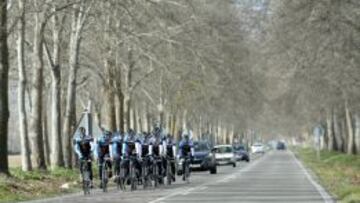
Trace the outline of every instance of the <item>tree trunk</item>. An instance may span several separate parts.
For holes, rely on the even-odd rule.
[[[187,129],[187,111],[185,108],[183,112],[182,123],[182,128],[183,130]]]
[[[345,105],[345,114],[346,118],[345,118],[347,130],[347,153],[349,154],[353,154],[354,152],[354,139],[353,124],[350,111],[348,106],[348,102],[346,100]]]
[[[70,69],[69,72],[69,76],[67,90],[66,106],[63,131],[63,141],[64,155],[65,167],[70,168],[72,167],[72,154],[71,139],[72,133],[75,127],[73,122],[75,113],[76,97],[76,81],[78,68],[79,56],[79,51],[81,39],[80,35],[81,31],[81,27],[79,27],[81,23],[82,18],[76,14],[77,12],[82,13],[82,11],[78,11],[77,5],[75,5],[72,25],[71,28],[71,32],[69,50],[70,57],[69,60],[69,65]]]
[[[141,121],[141,117],[139,115],[139,108],[137,105],[136,108],[134,110],[134,115],[136,124],[136,128],[137,132],[142,132]]]
[[[336,110],[333,114],[333,119],[334,135],[336,143],[336,150],[338,151],[342,151],[343,149],[343,139],[341,134],[341,130],[339,124],[337,113]]]
[[[331,110],[329,113],[328,111],[327,117],[327,121],[326,119],[327,125],[326,132],[328,140],[328,149],[329,151],[333,151],[334,149],[334,140],[333,125],[332,116],[333,112]]]
[[[358,114],[355,114],[355,140],[354,138],[355,142],[355,146],[356,152],[358,154],[360,154],[360,118]]]
[[[138,132],[139,128],[138,130],[137,122],[137,118],[138,120],[136,113],[136,106],[134,102],[133,106],[131,114],[132,112],[132,118],[133,128],[135,132]]]
[[[146,116],[147,124],[148,128],[147,131],[150,132],[152,128],[152,121],[150,113],[149,107],[150,106],[146,105]]]
[[[19,121],[19,125],[21,149],[21,155],[22,171],[28,171],[32,170],[29,138],[28,131],[27,115],[26,108],[26,87],[27,81],[26,77],[25,64],[24,48],[26,23],[25,18],[25,8],[26,0],[19,0],[19,9],[21,13],[22,11],[19,21],[18,39],[17,41],[18,49],[17,47],[18,67],[19,80],[18,89],[18,101]]]
[[[216,142],[217,146],[219,144],[221,144],[220,138],[221,136],[221,132],[222,130],[220,121],[218,121],[216,125],[217,125],[216,131],[217,129],[216,136]]]
[[[146,117],[147,112],[147,108],[146,105],[147,105],[144,101],[143,107],[141,113],[141,119],[142,127],[142,131],[146,131],[149,132],[148,129],[149,129],[148,125],[147,116]]]
[[[7,146],[8,130],[9,110],[8,99],[8,79],[9,69],[8,54],[7,35],[8,37],[7,28],[7,0],[0,0],[0,5],[2,5],[0,8],[0,53],[0,111],[0,174],[9,174],[8,165],[8,154],[7,150],[8,150]]]
[[[346,129],[347,131],[346,127],[347,129],[346,123],[346,119],[342,118],[341,121],[340,127],[342,139],[343,141],[342,148],[342,152],[347,152],[347,134]]]
[[[54,14],[53,21],[54,28],[53,33],[53,63],[50,63],[52,80],[51,85],[51,99],[52,97],[51,104],[51,153],[50,158],[52,170],[56,167],[64,167],[64,161],[62,144],[61,127],[61,80],[60,57],[60,45],[61,29],[59,23],[58,16]],[[51,60],[51,58],[48,59]]]
[[[114,89],[115,83],[114,83],[113,64],[111,60],[112,54],[111,42],[110,33],[110,26],[111,22],[110,15],[109,13],[106,18],[106,23],[105,27],[104,40],[106,44],[106,50],[104,62],[106,80],[105,89],[105,119],[106,125],[108,129],[109,130],[113,132],[116,130],[116,113],[115,98]],[[103,8],[109,9],[105,4]]]
[[[30,123],[29,136],[31,140],[32,160],[35,168],[46,170],[46,164],[44,152],[44,147],[42,131],[42,114],[43,102],[42,98],[43,92],[43,70],[44,66],[43,57],[43,40],[42,36],[43,32],[42,25],[40,22],[39,14],[35,14],[35,28],[33,60],[33,78],[32,85],[33,85],[31,94],[32,98],[32,105],[31,118]]]
[[[42,131],[43,136],[44,148],[44,153],[47,166],[49,163],[50,165],[50,156],[51,150],[50,152],[49,137],[48,124],[47,115],[47,111],[45,110],[47,106],[47,101],[44,101],[45,105],[43,109],[43,124],[42,122],[43,132]]]
[[[125,129],[126,131],[130,129],[131,127],[131,102],[129,96],[130,95],[126,95],[124,99],[125,100],[124,104],[125,102],[125,113],[124,111],[125,115],[126,125]]]
[[[105,104],[105,112],[106,112],[105,116],[105,120],[106,126],[110,129],[107,129],[113,132],[116,130],[116,112],[115,99],[115,95],[113,91],[109,86],[107,83],[105,90],[105,92],[106,98],[104,102]]]
[[[119,120],[119,130],[122,130],[120,131],[125,132],[125,125],[124,121],[125,123],[124,114],[124,96],[122,92],[120,91],[117,95],[119,104],[118,107],[117,112],[118,110]]]

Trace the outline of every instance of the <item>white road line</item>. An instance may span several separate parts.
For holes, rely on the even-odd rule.
[[[203,190],[207,188],[206,186],[215,184],[222,183],[222,181],[229,181],[237,177],[236,175],[242,174],[241,173],[249,170],[255,166],[253,165],[257,165],[262,158],[261,156],[260,158],[258,158],[254,161],[252,161],[249,165],[245,165],[245,167],[229,175],[227,175],[223,178],[219,180],[206,182],[193,188],[188,189],[184,189],[171,193],[168,195],[159,198],[149,202],[150,203],[160,203],[165,200],[178,195],[187,195],[191,193],[192,192],[199,190]]]
[[[326,192],[324,188],[315,181],[313,179],[305,168],[301,162],[297,159],[292,151],[290,151],[290,153],[293,157],[295,161],[304,173],[307,178],[311,183],[317,190],[325,202],[326,203],[331,203],[335,202],[333,198]]]

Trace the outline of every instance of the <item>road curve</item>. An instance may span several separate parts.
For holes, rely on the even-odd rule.
[[[63,203],[98,202],[105,203],[109,202],[134,203],[163,203],[184,202],[188,203],[197,202],[220,202],[224,203],[239,202],[308,202],[324,202],[329,203],[334,201],[328,193],[317,183],[313,179],[298,160],[294,156],[290,151],[274,151],[260,157],[257,156],[249,163],[240,162],[236,168],[229,166],[218,167],[218,175],[211,175],[207,172],[194,172],[191,178],[191,184],[186,184],[179,180],[174,185],[161,187],[160,189],[140,190],[133,192],[121,192],[113,189],[106,193],[96,190],[89,196],[84,196],[80,193],[49,199],[33,201],[30,203],[40,203],[44,202],[51,203]]]

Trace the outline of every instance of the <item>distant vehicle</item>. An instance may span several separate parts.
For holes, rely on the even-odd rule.
[[[192,162],[191,163],[191,168],[196,169],[205,170],[209,170],[211,174],[215,174],[217,173],[217,169],[215,156],[211,151],[210,145],[208,142],[204,141],[196,141],[193,143],[194,147],[194,157]],[[178,167],[178,175],[182,174],[181,167]]]
[[[263,144],[259,143],[256,143],[252,145],[251,148],[251,152],[254,153],[265,153],[265,146]]]
[[[276,146],[276,149],[279,150],[286,150],[286,146],[284,142],[279,141]]]
[[[232,148],[234,148],[235,157],[237,161],[244,161],[248,162],[250,161],[250,157],[249,154],[246,149],[244,145],[236,145]]]
[[[234,151],[232,146],[230,145],[216,145],[212,150],[213,153],[215,153],[215,156],[217,165],[231,165],[234,167],[236,167],[236,160]]]
[[[195,141],[194,144],[194,156],[193,160],[191,164],[191,168],[199,168],[202,170],[209,170],[211,174],[216,174],[217,170],[216,166],[216,162],[215,155],[211,153],[211,150],[210,145],[208,142],[204,141]]]

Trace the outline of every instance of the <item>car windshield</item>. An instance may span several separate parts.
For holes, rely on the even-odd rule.
[[[197,151],[208,151],[209,150],[209,146],[205,143],[194,143],[194,150]]]
[[[234,150],[238,151],[243,150],[245,150],[245,147],[241,145],[237,146],[234,146]]]
[[[230,147],[221,147],[217,148],[217,153],[232,153],[232,148]]]

